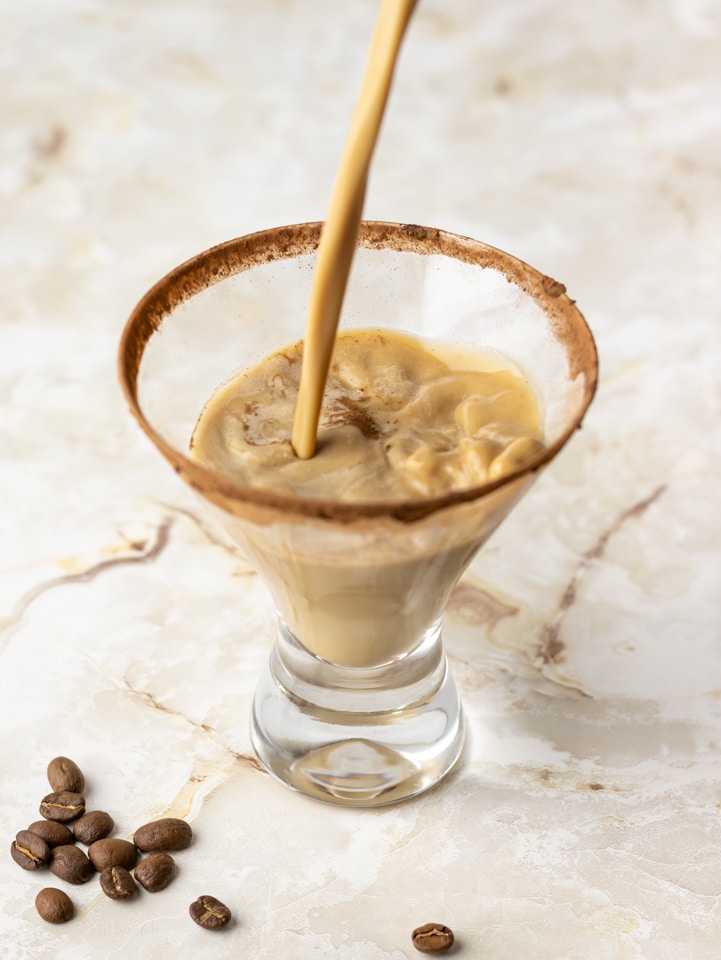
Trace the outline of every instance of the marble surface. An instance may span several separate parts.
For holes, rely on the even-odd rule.
[[[397,960],[415,955],[408,936],[415,925],[435,919],[456,929],[459,956],[489,960],[667,960],[716,958],[721,934],[721,143],[721,6],[713,0],[611,0],[593,6],[568,0],[422,1],[406,43],[368,194],[368,217],[430,224],[478,237],[512,252],[567,284],[595,331],[603,367],[599,393],[583,430],[492,540],[453,594],[446,618],[446,643],[469,719],[469,744],[460,767],[439,789],[406,804],[376,811],[339,810],[289,793],[257,769],[246,727],[252,693],[274,633],[269,599],[250,568],[208,532],[194,501],[130,420],[115,379],[115,350],[126,315],[148,286],[175,264],[217,241],[279,223],[322,218],[360,77],[377,4],[323,0],[173,0],[3,0],[0,46],[0,498],[0,824],[7,843],[36,816],[49,758],[66,753],[87,771],[89,806],[111,811],[121,837],[152,817],[175,813],[192,821],[197,842],[178,856],[179,876],[167,891],[122,905],[105,900],[95,883],[71,889],[78,916],[62,928],[42,923],[32,905],[44,877],[19,870],[6,853],[1,862],[0,956],[5,960],[190,957]],[[189,902],[209,892],[231,905],[237,921],[222,935],[203,932],[186,917]]]

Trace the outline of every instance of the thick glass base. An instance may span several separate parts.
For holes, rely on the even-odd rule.
[[[413,651],[401,659],[374,668],[342,667],[317,658],[301,645],[281,621],[278,638],[255,695],[250,735],[258,758],[273,776],[303,794],[341,805],[367,807],[393,803],[429,789],[449,771],[459,757],[463,743],[463,722],[460,700],[442,648],[439,621],[427,632]]]

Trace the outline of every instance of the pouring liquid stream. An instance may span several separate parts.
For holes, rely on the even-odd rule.
[[[450,490],[474,487],[514,470],[544,446],[539,408],[523,373],[514,364],[483,350],[453,350],[448,343],[427,344],[396,331],[358,328],[338,333],[339,319],[358,238],[369,169],[381,125],[402,40],[417,0],[383,0],[372,41],[366,70],[319,243],[309,300],[305,340],[288,345],[219,387],[202,412],[191,438],[192,455],[224,476],[294,496],[364,502],[411,500],[442,495]]]
[[[314,456],[321,407],[345,291],[356,244],[363,208],[369,168],[383,117],[402,40],[417,0],[383,0],[373,35],[365,74],[333,190],[327,218],[324,224],[311,288],[299,389],[294,415],[291,441],[294,454],[301,459],[309,459]]]

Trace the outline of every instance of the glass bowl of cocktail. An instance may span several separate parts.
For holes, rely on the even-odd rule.
[[[485,541],[578,428],[594,394],[598,359],[590,329],[562,285],[508,254],[468,238],[418,226],[363,222],[343,309],[313,467],[317,483],[293,454],[290,422],[306,312],[322,224],[285,226],[233,240],[196,256],[167,275],[139,303],[126,325],[120,352],[120,378],[132,412],[160,452],[198,496],[261,576],[278,610],[278,636],[257,687],[250,724],[253,747],[270,774],[302,793],[340,804],[371,807],[416,795],[437,783],[458,761],[464,738],[462,707],[442,646],[441,618],[450,591]]]

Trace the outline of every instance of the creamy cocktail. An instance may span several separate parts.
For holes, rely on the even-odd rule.
[[[129,320],[121,346],[121,379],[134,414],[175,470],[217,511],[221,522],[262,576],[278,609],[278,637],[254,700],[250,737],[266,769],[297,790],[340,803],[371,805],[399,800],[431,787],[454,765],[464,744],[461,704],[443,652],[439,623],[448,594],[478,548],[578,426],[596,387],[596,353],[590,333],[562,286],[498,250],[441,231],[411,225],[360,223],[369,171],[398,52],[416,0],[382,0],[362,86],[324,224],[290,226],[244,237],[199,255],[170,274],[143,299]]]
[[[522,373],[496,355],[441,343],[427,344],[398,331],[360,330],[339,333],[324,395],[315,455],[302,461],[294,453],[291,438],[303,352],[302,341],[283,348],[220,387],[205,406],[190,440],[193,459],[230,480],[300,497],[356,503],[378,503],[430,498],[473,487],[511,472],[543,450],[541,419],[534,393]],[[236,535],[265,576],[281,615],[293,634],[311,653],[337,664],[366,667],[386,663],[410,651],[441,612],[447,592],[474,552],[480,532],[473,526],[450,537],[416,537],[410,549],[394,537],[378,536],[375,545],[348,552],[345,541],[337,552],[329,552],[329,544],[299,544],[238,530]]]
[[[166,276],[138,305],[126,328],[121,351],[121,377],[130,405],[146,432],[182,478],[215,510],[215,516],[253,563],[273,596],[279,615],[278,639],[257,691],[252,721],[253,742],[260,759],[278,778],[304,792],[339,802],[366,805],[389,802],[430,787],[454,764],[462,744],[461,708],[440,640],[440,618],[448,593],[479,547],[579,425],[596,387],[596,355],[590,331],[562,286],[510,256],[478,242],[429,228],[364,222],[342,317],[342,333],[362,337],[370,318],[381,318],[388,337],[411,335],[433,346],[442,342],[459,356],[500,358],[512,374],[528,380],[534,412],[526,423],[524,441],[534,444],[529,457],[496,476],[478,476],[459,486],[372,499],[341,499],[328,490],[314,497],[226,473],[191,456],[190,445],[200,415],[215,392],[302,335],[321,224],[286,226],[235,240],[200,255]],[[459,439],[484,440],[478,404],[461,402],[453,410]],[[444,360],[442,352],[431,354],[431,367]]]

